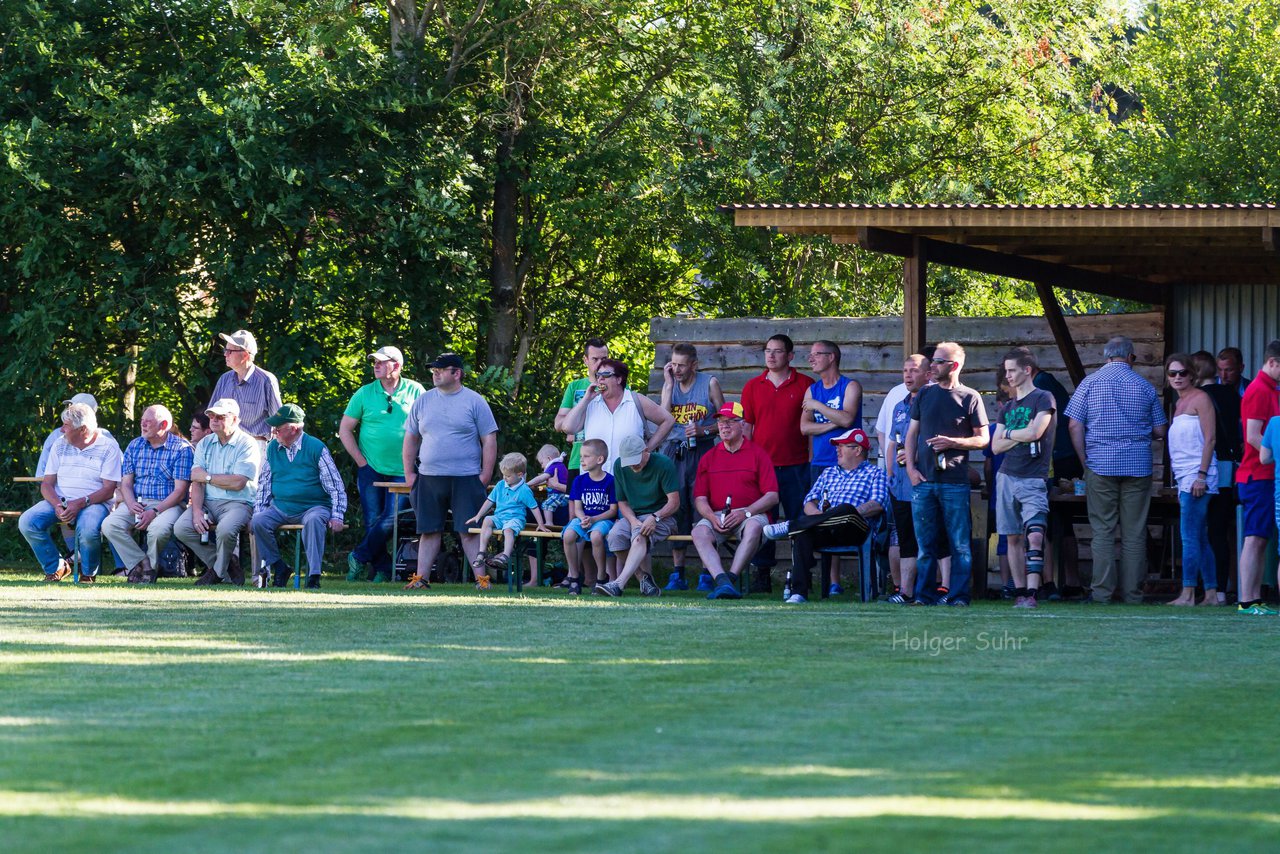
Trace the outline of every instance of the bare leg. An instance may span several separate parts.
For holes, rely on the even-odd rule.
[[[515,532],[504,527],[503,532],[503,554],[510,560],[513,555],[515,548]]]
[[[581,558],[579,538],[575,530],[566,528],[562,536],[563,548],[566,561],[567,573],[570,578],[580,578]]]
[[[638,536],[631,540],[630,547],[625,553],[618,553],[624,562],[616,580],[620,588],[624,588],[631,578],[644,567],[647,572],[649,553],[649,543],[646,536]]]
[[[417,565],[416,574],[423,579],[428,579],[433,565],[440,551],[442,540],[442,533],[420,534],[417,555]]]
[[[900,558],[900,578],[899,587],[903,596],[907,598],[913,598],[916,583],[917,567],[917,558]]]
[[[938,562],[938,567],[939,583],[950,590],[951,562],[951,557],[941,558]]]
[[[730,571],[735,578],[741,578],[747,564],[757,551],[762,540],[764,523],[753,521],[758,517],[754,517],[743,526],[742,531],[741,541],[734,553]]]
[[[607,550],[606,539],[604,535],[598,531],[593,531],[590,536],[590,545],[591,555],[594,566],[601,567],[607,565]]]
[[[901,590],[901,563],[900,548],[895,545],[889,547],[888,554],[890,569],[892,583]]]
[[[1261,596],[1260,591],[1262,570],[1267,539],[1248,535],[1244,540],[1239,560],[1238,601],[1249,602],[1260,600]]]
[[[1027,588],[1027,576],[1025,570],[1026,555],[1023,535],[1006,535],[1007,555],[1010,572],[1015,588],[1022,589]]]
[[[696,525],[691,534],[695,548],[706,572],[714,578],[718,578],[723,573],[723,569],[715,540],[715,533],[707,525]]]

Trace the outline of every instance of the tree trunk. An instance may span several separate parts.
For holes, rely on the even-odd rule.
[[[128,360],[121,373],[120,392],[120,417],[125,430],[125,435],[131,432],[136,423],[135,414],[139,349],[137,345],[126,347],[125,352]]]
[[[486,345],[487,365],[511,368],[517,328],[516,306],[519,286],[517,265],[518,219],[519,190],[513,154],[517,131],[513,125],[508,124],[501,129],[496,153],[492,221],[491,291]]]

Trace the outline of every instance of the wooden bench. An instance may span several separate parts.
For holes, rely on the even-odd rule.
[[[516,535],[521,538],[535,540],[535,552],[536,568],[535,583],[540,586],[543,577],[546,552],[546,541],[551,540],[559,541],[562,537],[563,527],[551,525],[549,531],[538,531],[535,526],[528,526]],[[518,593],[523,591],[523,570],[508,565],[507,570],[508,591]],[[692,543],[692,536],[677,534],[666,538],[664,542]],[[470,566],[463,560],[462,581],[466,581]],[[478,535],[482,532],[479,527],[468,528],[468,533]],[[500,534],[501,530],[494,530],[494,536]],[[481,543],[482,553],[485,544]]]

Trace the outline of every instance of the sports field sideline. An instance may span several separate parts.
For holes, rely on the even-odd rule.
[[[1280,620],[1241,619],[1226,610],[1059,606],[1020,613],[999,602],[951,610],[828,602],[787,610],[773,597],[718,604],[693,594],[578,601],[544,589],[519,598],[445,585],[419,596],[326,579],[323,592],[198,588],[172,581],[144,590],[108,579],[93,588],[40,584],[32,573],[0,572],[0,844],[7,851],[90,850],[733,850],[1149,850],[1257,850],[1272,846],[1280,827],[1273,699]]]

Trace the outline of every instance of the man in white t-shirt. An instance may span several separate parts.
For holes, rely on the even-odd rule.
[[[24,512],[19,521],[19,529],[32,548],[45,574],[45,581],[58,582],[72,573],[71,568],[58,552],[50,532],[56,523],[74,527],[76,551],[79,557],[82,582],[93,582],[98,572],[101,553],[101,526],[109,511],[108,504],[121,478],[122,454],[117,442],[98,426],[93,409],[82,403],[72,403],[62,413],[63,442],[54,443],[41,484],[42,501]]]

